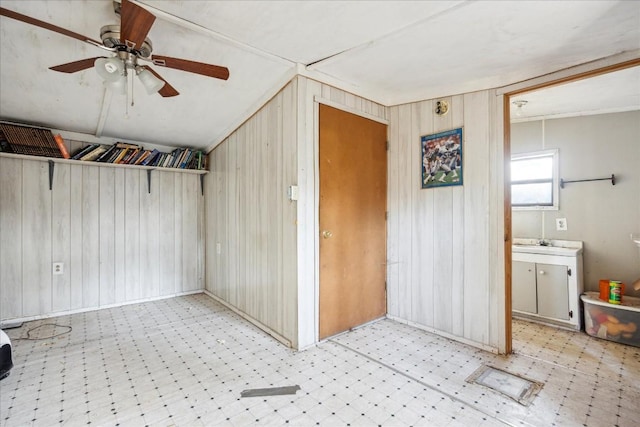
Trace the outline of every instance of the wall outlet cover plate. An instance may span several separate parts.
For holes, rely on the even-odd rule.
[[[556,218],[556,227],[557,231],[566,231],[567,229],[567,222],[566,218]]]

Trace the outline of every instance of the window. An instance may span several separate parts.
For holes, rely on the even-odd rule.
[[[511,162],[511,201],[512,207],[520,209],[558,209],[558,150],[548,150],[536,152],[513,155]]]

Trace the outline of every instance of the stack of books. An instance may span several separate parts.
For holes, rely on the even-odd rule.
[[[0,123],[0,151],[9,153],[60,158],[64,157],[62,150],[53,134],[49,129],[38,128],[4,123]]]
[[[94,161],[102,163],[123,164],[149,166],[172,168],[205,170],[206,166],[207,156],[201,151],[188,148],[178,148],[170,152],[162,152],[156,149],[151,150],[145,149],[139,145],[119,142],[109,146],[104,146],[100,144],[90,144],[77,151],[70,159],[85,161]]]
[[[163,152],[156,149],[144,149],[141,145],[119,142],[109,145],[105,145],[97,143],[87,145],[70,155],[61,136],[52,134],[51,130],[47,129],[4,123],[0,123],[0,152],[4,152],[58,158],[105,163],[148,166],[182,169],[207,170],[207,155],[202,151],[189,148],[177,148],[170,152]]]

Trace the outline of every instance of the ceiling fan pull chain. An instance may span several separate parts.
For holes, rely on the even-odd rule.
[[[129,99],[130,93],[132,97],[133,95],[132,93],[133,89],[131,84],[130,86],[129,77],[129,73],[127,73],[125,68],[125,83],[126,87],[125,106],[125,119],[129,119],[129,113],[128,109],[129,105]]]

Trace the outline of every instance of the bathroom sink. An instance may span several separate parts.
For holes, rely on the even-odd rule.
[[[512,251],[515,252],[525,253],[546,254],[550,255],[571,256],[575,256],[582,252],[582,248],[575,248],[557,247],[551,246],[529,245],[512,245]]]
[[[542,254],[564,256],[575,256],[582,253],[582,248],[583,246],[581,241],[544,240],[541,245],[541,240],[535,239],[523,239],[513,238],[512,252]]]

